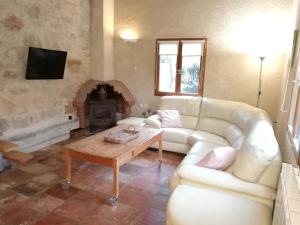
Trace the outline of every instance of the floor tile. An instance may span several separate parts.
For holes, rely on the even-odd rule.
[[[164,225],[165,223],[165,215],[164,211],[152,208],[148,208],[141,213],[139,217],[137,217],[134,223],[134,225]]]
[[[143,190],[143,191],[127,185],[122,188],[120,192],[120,202],[127,205],[138,208],[139,209],[143,209],[149,207],[150,199],[153,198],[153,194],[149,192]]]
[[[7,211],[14,207],[15,207],[22,204],[24,202],[28,200],[29,198],[26,196],[13,191],[8,191],[4,193],[1,193],[0,200],[0,214],[2,214]]]
[[[143,157],[138,157],[129,162],[129,164],[142,167],[148,167],[153,166],[154,162],[150,160],[142,158]]]
[[[8,185],[11,187],[14,187],[27,182],[31,179],[32,175],[26,172],[18,170],[19,169],[9,169],[2,172],[0,174],[0,183]]]
[[[51,185],[57,183],[61,183],[63,182],[63,178],[57,175],[57,174],[53,172],[49,172],[47,173],[46,173],[36,176],[32,178],[32,181],[42,184],[47,185]]]
[[[159,210],[164,211],[166,210],[167,203],[169,196],[158,194],[152,196],[151,197],[148,204],[150,208],[154,208]]]
[[[82,192],[78,194],[77,194],[70,199],[65,201],[65,203],[63,204],[55,210],[55,212],[66,217],[82,223],[90,224],[91,223],[97,218],[98,209],[105,201],[105,199],[94,194],[86,192]]]
[[[25,184],[22,184],[12,189],[15,191],[24,195],[28,196],[32,196],[45,189],[46,187],[47,186],[36,182],[31,181]]]
[[[138,189],[142,191],[146,191],[150,193],[157,193],[159,189],[159,185],[157,183],[153,183],[151,182],[146,178],[140,177],[136,177],[133,181],[127,184],[125,184],[136,189]]]
[[[49,172],[54,170],[54,168],[44,165],[40,163],[28,163],[28,164],[20,166],[19,169],[23,171],[27,172],[31,174],[41,174]]]
[[[71,180],[72,186],[77,188],[85,190],[88,189],[89,186],[95,182],[96,182],[95,177],[91,176],[86,176],[79,173],[75,173],[77,174],[73,174]]]
[[[66,218],[54,213],[50,213],[52,214],[49,214],[40,220],[35,223],[34,225],[84,225],[84,224],[76,222],[70,219]]]
[[[63,204],[64,202],[64,200],[45,194],[43,194],[41,195],[31,199],[25,203],[26,207],[28,207],[32,209],[43,213],[47,213],[51,212],[56,208]]]
[[[10,184],[6,183],[2,183],[4,182],[0,183],[0,192],[4,192],[12,188],[12,187]]]
[[[81,190],[71,185],[67,190],[65,190],[62,188],[62,184],[58,184],[50,188],[46,191],[47,194],[52,196],[58,198],[65,200],[68,199],[80,191]]]
[[[0,215],[0,220],[3,224],[8,225],[31,225],[35,223],[38,219],[42,217],[42,214],[36,211],[26,207],[20,207],[12,209],[1,216]]]
[[[104,179],[102,180],[96,180],[91,184],[87,186],[87,190],[103,193],[110,194],[108,195],[113,195],[113,187],[112,182],[108,181]],[[122,186],[122,184],[120,184],[120,189]]]

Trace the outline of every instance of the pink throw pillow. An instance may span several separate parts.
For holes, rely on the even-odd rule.
[[[157,110],[157,114],[160,116],[161,120],[161,127],[164,128],[181,128],[182,126],[179,113],[177,110]]]
[[[204,156],[197,164],[197,166],[220,170],[224,170],[226,169],[236,160],[238,152],[235,148],[229,147],[219,147],[214,149]]]

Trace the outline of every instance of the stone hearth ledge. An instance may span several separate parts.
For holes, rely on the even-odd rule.
[[[70,130],[79,128],[79,122],[78,118],[75,118],[71,120],[63,119],[58,119],[45,122],[46,123],[36,125],[28,128],[24,128],[7,132],[3,134],[0,139],[9,141],[19,145],[18,150],[24,152],[32,152],[43,148],[55,143],[66,140],[70,137]]]

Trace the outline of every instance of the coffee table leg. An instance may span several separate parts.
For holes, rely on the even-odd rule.
[[[114,195],[111,199],[111,201],[110,199],[112,205],[116,205],[118,203],[119,195],[119,166],[118,162],[116,162],[113,168],[113,187]]]
[[[160,134],[159,145],[159,159],[160,165],[162,163],[163,159],[163,154],[162,156],[163,152],[162,154],[163,149],[162,144],[162,137]]]
[[[64,183],[63,184],[63,189],[68,189],[70,187],[71,181],[71,158],[69,154],[69,151],[67,150],[65,150],[65,163],[66,175],[66,179]]]

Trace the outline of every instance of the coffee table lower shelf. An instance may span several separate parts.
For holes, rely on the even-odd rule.
[[[151,139],[146,141],[146,142],[139,146],[134,146],[131,151],[126,152],[126,154],[123,154],[117,157],[112,158],[104,157],[98,155],[94,155],[82,152],[75,149],[71,149],[66,146],[64,153],[65,154],[66,178],[65,182],[63,184],[63,189],[68,189],[71,184],[71,180],[72,172],[71,173],[72,158],[74,158],[85,161],[99,164],[108,167],[112,168],[113,172],[113,195],[110,199],[110,203],[113,205],[117,204],[119,197],[119,173],[120,167],[137,156],[153,144],[159,141],[158,159],[159,157],[159,167],[161,164],[163,159],[162,156],[162,131],[156,135],[154,135]]]

